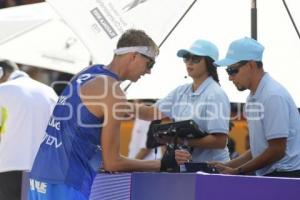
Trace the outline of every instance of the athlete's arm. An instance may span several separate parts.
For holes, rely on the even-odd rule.
[[[133,105],[135,114],[135,117],[141,119],[149,121],[157,120],[159,119],[166,118],[166,116],[162,113],[160,112],[158,108],[152,105],[153,106],[149,106],[142,104],[137,104],[137,103]]]
[[[85,95],[99,96],[99,98],[93,99],[95,98],[89,99],[85,98],[84,102],[89,110],[97,116],[104,118],[104,122],[102,130],[101,138],[102,154],[104,165],[104,169],[108,171],[159,171],[160,167],[160,160],[151,161],[131,159],[120,155],[120,131],[121,121],[125,116],[129,108],[128,103],[122,91],[117,83],[114,79],[106,77],[99,77],[88,83],[81,89]]]

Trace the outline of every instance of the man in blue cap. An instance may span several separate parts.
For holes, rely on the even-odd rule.
[[[268,176],[291,177],[300,177],[300,118],[298,110],[291,96],[285,88],[264,71],[263,66],[262,59],[264,47],[254,39],[248,38],[242,38],[231,43],[225,58],[214,63],[218,66],[227,66],[226,70],[230,79],[240,92],[249,88],[250,93],[247,99],[244,112],[246,116],[249,128],[250,144],[250,150],[233,160],[224,164],[215,163],[215,165],[221,173],[230,174],[241,174],[250,173],[255,171],[257,175]]]

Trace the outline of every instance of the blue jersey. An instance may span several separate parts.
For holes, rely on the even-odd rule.
[[[37,181],[30,179],[30,189],[28,193],[28,200],[88,200],[88,197],[87,197],[80,192],[71,187],[69,187],[63,184],[51,184]]]
[[[79,97],[80,87],[88,81],[100,75],[108,76],[113,78],[119,80],[118,76],[105,68],[101,65],[94,65],[81,72],[71,80],[69,84],[64,90],[59,98],[49,122],[44,139],[40,147],[34,162],[30,177],[36,180],[54,184],[65,184],[81,192],[86,196],[89,196],[92,184],[97,171],[101,165],[101,149],[100,142],[103,118],[98,118],[91,113],[83,103]]]

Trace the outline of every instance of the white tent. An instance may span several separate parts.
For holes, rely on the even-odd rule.
[[[0,34],[0,58],[10,59],[18,63],[41,67],[49,69],[71,73],[75,73],[84,67],[87,66],[91,58],[90,54],[78,38],[60,18],[56,14],[47,3],[39,3],[30,5],[14,7],[0,10],[0,25],[1,29]]]
[[[127,92],[128,98],[161,98],[177,86],[190,81],[189,78],[185,78],[186,73],[183,61],[175,56],[178,49],[189,47],[194,40],[201,38],[210,40],[218,46],[220,51],[220,57],[224,57],[229,43],[233,40],[246,36],[250,36],[250,0],[199,0],[169,37],[161,48],[161,53],[151,75],[146,76],[129,88]],[[91,15],[92,9],[97,8],[105,14],[105,18],[111,22],[111,26],[117,34],[130,27],[143,28],[154,38],[157,43],[161,42],[164,37],[182,14],[192,2],[187,0],[176,0],[172,1],[164,0],[84,0],[47,0],[50,4],[80,38],[91,53],[94,61],[106,64],[111,58],[115,43],[118,38],[106,32],[103,27],[98,26],[99,21],[95,22],[98,12]],[[300,66],[300,62],[298,58],[300,51],[300,42],[281,0],[257,0],[258,12],[258,40],[265,46],[264,61],[264,68],[288,89],[294,98],[298,106],[300,106],[299,84],[296,84],[298,77],[297,70]],[[248,92],[239,93],[229,80],[224,68],[218,69],[222,86],[228,94],[231,102],[244,102]],[[300,0],[286,0],[297,25],[300,26]],[[108,30],[106,24],[102,24]],[[3,51],[0,50],[0,58]]]
[[[119,37],[126,29],[133,28],[140,28],[144,30],[159,44],[189,6],[192,2],[192,0],[172,0],[172,2],[165,0],[105,0],[46,0],[68,24],[75,33],[82,39],[89,50],[91,52],[93,61],[97,63],[102,62],[108,62],[111,60],[116,43]]]

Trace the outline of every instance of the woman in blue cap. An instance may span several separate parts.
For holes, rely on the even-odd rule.
[[[177,52],[177,56],[183,58],[189,76],[193,79],[192,83],[179,86],[165,97],[152,106],[135,105],[136,113],[137,117],[147,120],[161,119],[167,117],[175,121],[194,120],[201,131],[208,133],[208,136],[196,139],[188,139],[181,142],[194,149],[191,153],[184,150],[175,150],[176,163],[174,159],[174,153],[169,154],[168,158],[164,157],[161,164],[161,170],[165,170],[176,167],[177,164],[182,164],[188,162],[192,158],[193,162],[226,161],[230,160],[227,145],[227,135],[229,131],[230,105],[228,97],[220,86],[216,67],[212,63],[218,59],[218,49],[214,44],[206,40],[196,40],[189,49],[182,49]],[[169,159],[172,154],[173,158]]]

